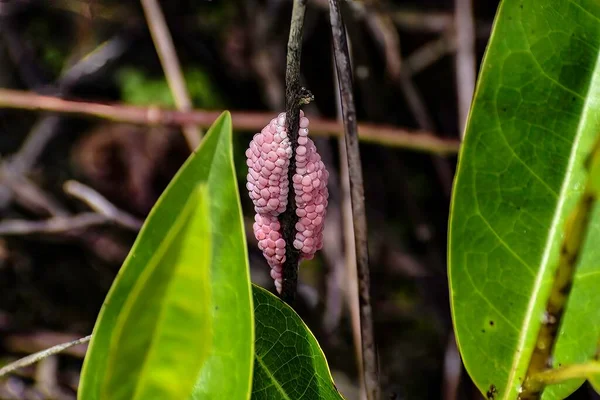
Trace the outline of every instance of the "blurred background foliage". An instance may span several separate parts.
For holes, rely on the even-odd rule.
[[[90,332],[105,295],[136,236],[137,232],[106,224],[60,233],[18,234],[1,228],[6,220],[43,221],[50,217],[90,211],[87,204],[64,193],[63,183],[78,179],[136,218],[143,219],[189,153],[180,129],[132,125],[79,117],[0,108],[0,272],[0,364]],[[446,273],[446,236],[449,196],[457,156],[444,157],[373,144],[361,145],[368,213],[374,318],[384,399],[465,399],[480,398],[464,372],[452,344]],[[139,1],[107,0],[0,0],[0,87],[93,102],[116,102],[142,106],[175,107]],[[453,0],[367,0],[342,2],[353,55],[358,121],[428,132],[447,139],[459,141]],[[291,0],[182,0],[161,2],[194,107],[205,110],[231,110],[235,120],[236,113],[269,112],[274,116],[284,109],[285,60]],[[313,260],[301,264],[299,311],[322,345],[338,386],[349,400],[360,398],[350,313],[347,305],[338,142],[335,138],[316,137],[316,143],[331,173],[331,200],[327,223],[325,249]],[[325,0],[309,0],[304,31],[302,62],[303,84],[315,94],[315,102],[304,109],[309,116],[336,119],[337,109],[327,9]],[[80,346],[0,381],[0,399],[74,399],[84,347]],[[246,171],[244,152],[254,132],[235,129],[235,159],[246,222],[253,282],[274,291],[266,264],[252,236],[252,207],[244,187]],[[477,66],[481,60],[498,1],[477,1],[474,6]],[[585,386],[573,398],[592,398]]]

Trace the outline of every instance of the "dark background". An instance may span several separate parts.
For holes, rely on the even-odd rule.
[[[410,399],[481,399],[461,366],[452,342],[446,272],[446,235],[450,190],[457,156],[442,157],[374,144],[361,145],[368,216],[372,295],[383,398]],[[189,153],[180,130],[111,123],[102,120],[0,108],[0,218],[42,222],[54,212],[81,213],[90,207],[63,192],[63,182],[73,178],[95,189],[120,208],[142,220]],[[0,86],[75,99],[174,107],[139,1],[87,0],[0,0]],[[452,1],[398,1],[361,1],[356,9],[342,1],[353,53],[358,120],[423,131],[457,141],[459,136]],[[90,334],[102,301],[135,238],[135,231],[112,226],[96,226],[66,234],[0,235],[0,365],[57,343]],[[291,0],[176,1],[161,2],[196,109],[242,112],[267,111],[275,115],[283,110],[285,59]],[[315,141],[332,175],[325,247],[313,261],[301,264],[301,288],[298,310],[322,344],[338,387],[349,400],[359,398],[350,314],[346,305],[339,177],[339,151],[336,139],[320,137]],[[336,119],[336,102],[326,1],[310,0],[305,23],[302,63],[303,84],[314,92],[315,102],[305,109],[309,116]],[[84,347],[77,347],[0,381],[0,399],[74,399]],[[248,234],[253,281],[274,291],[267,266],[252,237],[252,207],[244,187],[245,172],[244,151],[253,133],[235,130],[236,162]],[[498,3],[494,1],[475,1],[477,66],[481,60]],[[101,62],[76,71],[71,67],[104,42],[115,48]],[[381,31],[399,39],[399,47],[383,49]],[[589,399],[593,393],[584,385],[572,398]],[[383,18],[368,22],[375,9],[383,10]],[[394,70],[393,60],[402,60],[400,70]],[[27,151],[39,143],[42,153]],[[413,73],[405,66],[424,65]],[[32,187],[42,193],[27,194]],[[457,381],[455,371],[463,371]]]

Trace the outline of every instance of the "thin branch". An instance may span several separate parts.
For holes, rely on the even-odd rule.
[[[548,385],[560,383],[573,379],[587,379],[600,374],[600,362],[596,361],[591,361],[586,363],[580,364],[568,365],[553,369],[543,371],[536,374],[531,377],[532,380]]]
[[[458,98],[459,126],[460,133],[462,139],[465,127],[471,104],[472,97],[475,89],[476,73],[475,40],[475,25],[472,7],[472,0],[455,0],[455,11],[456,45],[457,49],[455,58],[456,66],[456,81]]]
[[[0,170],[0,183],[7,188],[13,193],[13,200],[25,208],[43,216],[69,216],[68,211],[56,200],[37,186],[28,178],[22,175],[13,173],[8,165],[4,165]]]
[[[410,77],[403,73],[401,73],[399,82],[404,96],[412,113],[417,121],[417,123],[421,129],[433,130],[433,121],[419,90]],[[443,187],[443,193],[448,199],[452,190],[453,176],[453,170],[448,159],[440,156],[433,156],[432,161],[439,180]]]
[[[380,0],[369,0],[369,6],[374,8],[368,10],[363,2],[353,1],[348,2],[349,6],[353,9],[356,16],[360,18],[364,18],[367,25],[371,31],[373,36],[379,43],[385,56],[386,64],[386,71],[393,79],[397,79],[401,71],[402,62],[401,53],[400,38],[393,21],[388,13],[379,11]]]
[[[355,242],[350,187],[350,180],[348,168],[348,159],[345,139],[342,135],[338,141],[338,147],[340,162],[341,209],[343,232],[346,280],[346,286],[345,295],[350,313],[352,332],[356,355],[357,368],[360,376],[363,376],[363,359],[360,320],[360,311]],[[337,71],[334,63],[333,67],[335,86],[337,111],[338,119],[343,122],[342,111],[341,96]],[[366,392],[364,382],[361,378],[359,390],[359,395],[361,400],[366,397]]]
[[[42,331],[35,331],[28,333],[21,333],[7,334],[2,337],[1,343],[4,349],[12,353],[30,354],[42,351],[53,346],[79,339],[80,335],[64,332],[44,330]],[[84,345],[67,348],[61,353],[76,358],[84,358],[86,351]]]
[[[359,16],[366,17],[367,14],[376,12],[388,15],[399,28],[408,32],[429,33],[441,33],[450,29],[454,29],[454,18],[452,13],[445,11],[422,10],[384,6],[378,3],[373,3],[367,4],[361,1],[351,1],[351,6],[362,11]],[[492,23],[482,20],[476,20],[478,38],[487,39],[490,35]],[[312,3],[322,8],[328,7],[328,0],[314,0]]]
[[[50,234],[66,233],[113,222],[109,217],[96,213],[88,212],[70,216],[58,216],[39,221],[33,221],[17,219],[4,219],[0,224],[0,236],[5,236],[28,235],[41,233]]]
[[[414,51],[405,59],[402,72],[408,77],[410,77],[419,73],[440,60],[447,55],[453,53],[456,49],[456,40],[454,31],[451,30],[426,43]]]
[[[117,104],[96,103],[79,101],[73,101],[16,90],[0,89],[0,108],[8,108],[50,111],[101,118],[119,122],[150,125],[179,125],[194,124],[207,128],[213,123],[221,113],[217,111],[198,110],[185,112],[155,107],[142,107]],[[435,153],[441,155],[457,154],[460,144],[457,140],[439,138],[430,132],[421,130],[411,130],[382,125],[365,123],[359,124],[360,132],[360,140],[364,142],[428,153]],[[232,116],[234,127],[239,130],[259,130],[272,118],[272,114],[240,111],[233,111]],[[321,119],[311,119],[311,134],[326,136],[341,136],[342,125],[337,121]]]
[[[131,39],[127,30],[103,42],[90,52],[83,57],[62,74],[57,83],[58,91],[63,95],[67,92],[71,91],[75,86],[94,77],[103,70],[114,63],[126,53],[131,43]]]
[[[292,153],[288,169],[288,175],[289,189],[287,207],[280,217],[283,238],[287,244],[285,261],[282,270],[282,283],[281,298],[289,304],[293,306],[297,290],[298,268],[300,257],[300,251],[293,246],[295,234],[295,226],[299,220],[296,214],[295,193],[293,189],[293,178],[296,168],[295,155],[298,144],[299,116],[301,101],[300,66],[301,58],[303,24],[307,0],[294,0],[292,13],[287,52],[286,83],[286,126],[291,145]]]
[[[0,184],[6,186],[13,194],[13,200],[30,211],[43,216],[60,217],[66,218],[71,215],[66,209],[49,194],[45,192],[24,176],[13,174],[10,168],[0,168]],[[127,253],[128,249],[120,243],[103,234],[98,232],[88,231],[82,233],[79,231],[64,231],[64,235],[68,238],[80,240],[99,257],[109,262],[121,262]]]
[[[109,40],[104,42],[91,52],[82,58],[62,74],[52,90],[61,96],[71,91],[76,85],[100,72],[113,63],[127,51],[129,43],[124,34],[116,36]],[[59,116],[50,114],[41,118],[31,131],[17,153],[11,156],[9,161],[10,167],[15,174],[26,174],[34,166],[46,147],[58,133],[61,120]]]
[[[39,221],[32,221],[17,219],[4,219],[0,224],[0,235],[27,235],[41,233],[49,234],[66,233],[95,226],[113,223],[134,231],[138,231],[141,227],[143,222],[128,214],[120,210],[112,204],[105,198],[93,189],[76,181],[67,181],[64,188],[67,193],[84,201],[93,209],[98,212],[88,212],[77,214],[72,216],[56,210],[53,212],[54,216],[48,219]]]
[[[442,32],[452,27],[454,23],[452,15],[448,12],[427,10],[426,12],[415,10],[395,10],[390,13],[391,17],[398,26],[409,31],[428,32]]]
[[[25,357],[7,365],[0,369],[0,378],[18,369],[26,367],[46,358],[53,355],[57,354],[70,347],[84,343],[90,342],[91,335],[69,342],[57,345],[47,349],[31,355]]]
[[[169,30],[168,29],[163,13],[157,0],[141,0],[151,34],[171,91],[175,100],[178,110],[183,111],[188,111],[192,109],[192,103],[186,87],[185,81]],[[184,134],[190,150],[194,151],[201,141],[202,135],[197,126],[190,124],[183,126]]]
[[[18,151],[6,161],[14,174],[27,174],[34,166],[50,141],[57,135],[60,124],[60,117],[56,115],[51,114],[43,117],[35,124]]]
[[[440,38],[426,44],[409,56],[407,63],[408,68],[405,68],[402,72],[397,83],[400,87],[409,107],[421,129],[430,131],[434,129],[434,123],[420,92],[410,76],[411,72],[416,70],[415,68],[424,67],[426,62],[435,62],[435,56],[440,54],[439,52],[445,48],[449,49],[452,43],[448,40],[449,33]],[[439,180],[443,187],[443,192],[447,199],[449,199],[452,187],[453,175],[453,170],[448,159],[441,157],[433,157],[432,160]]]
[[[142,228],[143,222],[129,214],[119,209],[94,189],[79,182],[72,180],[70,180],[64,183],[64,191],[68,194],[81,200],[88,204],[92,209],[116,223],[135,232]]]
[[[334,50],[334,55],[338,76],[342,106],[346,146],[348,158],[351,198],[353,215],[357,265],[358,271],[361,324],[361,333],[363,352],[364,379],[368,400],[379,400],[379,388],[377,364],[373,327],[372,312],[370,300],[370,282],[367,228],[363,181],[358,138],[358,131],[353,94],[352,75],[345,28],[337,0],[330,0],[330,17]]]

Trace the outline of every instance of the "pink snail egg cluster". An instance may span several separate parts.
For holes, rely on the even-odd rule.
[[[285,126],[285,113],[281,113],[259,132],[255,134],[246,152],[248,171],[246,187],[253,202],[256,213],[253,229],[259,247],[271,268],[271,276],[274,280],[276,288],[281,293],[282,283],[282,270],[286,257],[286,243],[282,236],[279,215],[286,210],[289,191],[288,173],[292,150]],[[300,123],[298,143],[294,157],[296,165],[292,180],[298,220],[294,228],[295,232],[293,247],[300,251],[301,259],[312,259],[316,251],[323,247],[323,229],[328,201],[328,193],[327,184],[329,175],[313,141],[308,136],[309,121],[300,110]]]

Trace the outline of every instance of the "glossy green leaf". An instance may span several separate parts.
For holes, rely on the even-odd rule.
[[[585,160],[600,129],[600,2],[593,0],[504,0],[499,7],[482,66],[460,156],[455,183],[449,227],[449,277],[452,311],[458,345],[467,370],[482,393],[501,399],[516,399],[527,370],[541,324],[558,261],[565,220],[578,200],[586,180]],[[553,366],[586,362],[593,356],[600,331],[600,268],[600,210],[595,207],[553,354]],[[542,398],[546,400],[564,398],[582,383],[582,379],[547,387]]]
[[[193,399],[230,398],[242,399],[250,397],[254,341],[253,314],[246,246],[237,184],[234,174],[231,143],[231,117],[226,111],[215,121],[199,148],[183,165],[152,210],[111,288],[98,318],[84,364],[78,397],[83,400],[154,399],[184,399],[190,396],[167,396],[156,391],[159,385],[165,390],[193,392]],[[193,207],[195,193],[199,184],[207,188],[208,200],[200,199],[200,211]],[[196,343],[182,350],[183,343],[167,344],[194,335]],[[185,312],[191,317],[187,320],[175,319],[176,314]],[[202,219],[201,206],[208,207]],[[165,318],[165,308],[172,314]]]
[[[289,306],[266,290],[253,284],[253,291],[256,339],[255,348],[254,374],[252,392],[252,400],[326,400],[330,399],[344,400],[335,386],[324,355],[316,339],[298,315]]]
[[[113,342],[109,351],[105,377],[100,389],[101,398],[112,399],[185,399],[191,395],[197,376],[210,351],[210,340],[198,342],[197,337],[211,338],[213,328],[210,316],[210,270],[212,242],[209,219],[209,197],[205,185],[201,185],[190,196],[168,233],[154,253],[153,257],[142,271],[121,309],[113,330]]]

